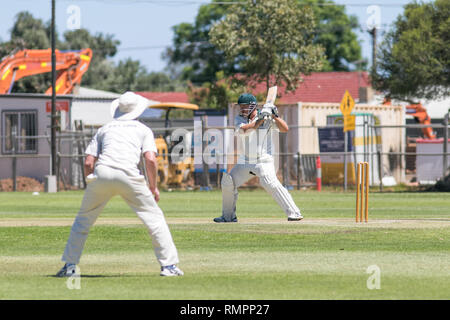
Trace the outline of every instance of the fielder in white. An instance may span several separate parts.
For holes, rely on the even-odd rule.
[[[297,207],[287,189],[283,187],[277,177],[274,165],[273,150],[271,140],[271,130],[278,130],[286,133],[289,129],[285,121],[278,116],[278,111],[275,105],[271,104],[265,104],[261,110],[257,110],[257,103],[256,99],[252,94],[244,93],[239,97],[238,102],[240,108],[240,112],[235,121],[236,128],[235,132],[239,137],[243,147],[239,156],[237,163],[229,173],[224,173],[221,181],[222,195],[222,216],[215,218],[214,221],[219,223],[224,222],[237,222],[236,209],[236,204],[238,197],[238,188],[251,178],[255,176],[259,177],[260,183],[265,190],[270,194],[284,211],[287,216],[288,221],[298,221],[304,218]]]
[[[155,255],[161,266],[160,276],[180,276],[184,273],[175,265],[179,262],[178,254],[169,229],[162,211],[157,204],[160,195],[157,186],[157,151],[152,130],[135,119],[148,107],[148,101],[144,98],[131,92],[127,92],[111,103],[111,110],[114,120],[101,127],[91,141],[86,150],[85,170],[88,183],[80,209],[74,221],[62,259],[66,263],[56,275],[60,277],[75,275],[80,258],[90,229],[111,197],[119,194],[135,212],[147,228],[152,240]],[[148,182],[148,186],[138,167],[141,157],[143,153]]]

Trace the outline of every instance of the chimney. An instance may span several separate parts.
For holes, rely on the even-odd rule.
[[[374,96],[374,92],[372,87],[359,87],[359,103],[368,103],[373,100]]]

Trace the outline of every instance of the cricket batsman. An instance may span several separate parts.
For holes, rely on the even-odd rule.
[[[278,130],[281,132],[287,132],[289,128],[286,122],[279,117],[277,107],[271,102],[265,104],[260,111],[257,107],[257,100],[251,93],[243,93],[238,99],[238,103],[240,110],[239,114],[235,119],[235,133],[239,138],[242,146],[237,163],[229,173],[224,173],[221,181],[222,195],[222,216],[213,219],[216,223],[229,222],[237,222],[236,209],[236,204],[238,197],[238,193],[237,189],[251,178],[255,176],[259,178],[261,186],[269,193],[284,211],[287,217],[288,221],[300,221],[303,217],[286,188],[284,188],[276,176],[271,139],[271,130]]]

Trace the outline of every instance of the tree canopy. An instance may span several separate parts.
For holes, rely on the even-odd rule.
[[[314,71],[320,70],[323,52],[322,47],[313,43],[315,23],[312,8],[300,6],[296,0],[284,0],[255,2],[250,0],[231,6],[225,18],[213,26],[210,32],[210,41],[225,54],[226,58],[229,62],[240,66],[246,83],[253,81],[266,83],[267,90],[272,85],[284,83],[287,90],[295,90],[304,75],[307,75]]]
[[[386,36],[377,53],[376,69],[372,73],[372,81],[375,88],[386,93],[390,97],[395,99],[414,102],[421,98],[430,99],[448,96],[450,92],[450,35],[450,2],[446,0],[437,0],[429,3],[414,2],[405,6],[404,13],[398,17],[393,27]]]
[[[199,85],[205,82],[214,82],[218,71],[224,71],[227,76],[243,71],[239,66],[232,62],[227,61],[225,54],[209,41],[209,32],[214,24],[224,18],[231,8],[231,4],[225,4],[220,0],[214,0],[209,4],[201,5],[194,23],[182,23],[173,27],[174,34],[173,45],[165,51],[165,56],[170,66],[177,66],[182,77]],[[305,8],[309,7],[313,10],[315,26],[313,42],[322,46],[325,50],[324,60],[321,71],[344,71],[349,70],[351,63],[361,59],[361,48],[354,30],[358,28],[358,22],[356,16],[350,16],[345,13],[345,6],[339,5],[329,5],[334,3],[329,0],[297,0],[298,4]],[[257,1],[258,5],[268,1]]]
[[[62,41],[56,32],[56,48],[60,50],[76,50],[89,47],[93,50],[93,57],[88,72],[83,76],[82,85],[92,88],[120,93],[130,90],[135,91],[179,91],[182,87],[179,81],[172,79],[166,74],[162,72],[148,72],[144,66],[138,61],[130,58],[119,61],[116,65],[111,59],[117,54],[120,43],[113,35],[99,33],[91,34],[86,28],[64,32]],[[32,14],[25,11],[17,14],[15,22],[11,29],[10,40],[0,43],[0,57],[6,56],[15,50],[28,49],[48,49],[51,45],[51,35],[50,22],[45,23],[40,19],[34,18]],[[15,83],[13,92],[42,93],[51,85],[51,73],[46,73],[24,78]]]
[[[174,33],[173,46],[168,48],[164,55],[170,66],[176,66],[180,68],[179,72],[182,79],[188,80],[193,83],[199,85],[205,82],[210,82],[214,81],[217,72],[223,71],[228,75],[240,71],[236,66],[227,62],[223,53],[216,48],[209,40],[209,32],[213,24],[223,18],[229,8],[229,5],[216,3],[221,0],[213,0],[213,4],[201,5],[199,11],[193,24],[187,23],[182,23],[177,25],[172,28]]]

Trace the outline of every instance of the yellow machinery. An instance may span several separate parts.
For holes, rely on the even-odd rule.
[[[177,142],[170,142],[170,133],[167,129],[163,135],[159,135],[155,139],[158,151],[158,170],[159,184],[164,185],[173,185],[178,186],[188,178],[190,172],[193,172],[194,168],[193,157],[188,157],[181,161],[176,163],[171,161],[170,156],[169,156],[172,149]],[[165,120],[165,128],[169,128],[169,115],[171,110],[178,109],[190,110],[194,111],[199,109],[198,105],[186,103],[168,102],[164,103],[160,103],[148,106],[149,108],[156,109],[161,109],[166,111]]]

